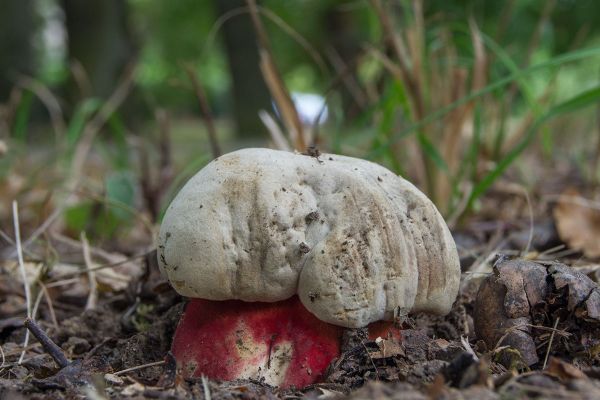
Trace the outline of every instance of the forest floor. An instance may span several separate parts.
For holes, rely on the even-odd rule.
[[[281,390],[257,381],[214,382],[205,379],[185,380],[179,377],[169,351],[173,334],[185,303],[160,276],[154,252],[111,264],[92,275],[61,268],[40,272],[35,263],[27,262],[28,273],[44,276],[37,296],[37,324],[59,347],[69,361],[61,369],[33,336],[25,347],[23,284],[15,261],[4,262],[0,278],[0,337],[2,356],[0,368],[0,398],[65,399],[91,398],[228,399],[234,398],[393,399],[600,398],[600,291],[598,287],[600,265],[592,261],[600,255],[600,211],[588,200],[594,193],[544,185],[546,189],[525,196],[517,186],[499,181],[485,199],[477,212],[453,232],[459,251],[463,273],[460,294],[448,316],[413,315],[402,322],[402,341],[389,352],[380,342],[360,340],[361,330],[348,333],[360,338],[344,348],[341,357],[333,362],[322,382],[300,390]],[[62,238],[55,251],[73,253],[79,242]],[[92,249],[95,257],[102,256],[102,251],[116,253],[118,249]],[[128,268],[144,270],[142,274],[129,274]]]

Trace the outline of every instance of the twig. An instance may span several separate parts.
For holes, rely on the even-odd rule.
[[[193,86],[195,94],[199,102],[201,113],[208,132],[209,140],[213,156],[215,158],[219,157],[222,153],[217,139],[217,134],[212,115],[207,99],[205,91],[199,80],[197,75],[193,68],[188,64],[184,64],[183,66]]]
[[[165,364],[165,360],[160,360],[162,361],[153,362],[141,365],[136,366],[123,370],[115,372],[113,375],[119,376],[127,373],[130,372],[146,368],[155,366],[159,366]]]
[[[67,359],[62,351],[47,335],[31,318],[27,318],[24,323],[24,325],[41,344],[44,349],[53,359],[60,368],[66,367],[69,363],[68,359]]]
[[[554,324],[554,329],[551,334],[548,346],[543,365],[543,370],[547,368],[546,367],[550,352],[553,341],[556,331],[556,329],[560,319],[560,317],[557,317]]]
[[[13,201],[12,206],[13,216],[13,220],[17,254],[19,266],[23,282],[25,294],[27,313],[27,318],[31,317],[31,294],[24,263],[23,256],[20,233],[20,228],[18,212],[18,206],[17,201]],[[29,339],[29,333],[27,330],[23,345],[23,350],[18,360],[18,364],[21,364],[24,358]]]
[[[86,267],[87,267],[87,272],[90,289],[85,308],[85,310],[92,310],[96,308],[98,296],[97,286],[96,275],[94,270],[89,248],[89,243],[86,236],[85,232],[81,232],[81,236],[80,236],[83,248],[83,255]]]

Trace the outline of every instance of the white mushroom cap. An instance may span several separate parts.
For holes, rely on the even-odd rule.
[[[410,183],[377,164],[350,157],[322,154],[319,158],[269,149],[244,149],[218,157],[190,179],[169,206],[161,227],[158,242],[159,265],[177,291],[184,296],[214,300],[240,299],[246,301],[276,302],[298,294],[304,306],[321,320],[345,327],[362,327],[379,320],[392,320],[397,312],[424,311],[442,314],[449,311],[458,291],[460,270],[455,244],[443,219],[431,201]]]

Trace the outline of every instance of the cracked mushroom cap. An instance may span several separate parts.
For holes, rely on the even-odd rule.
[[[158,248],[159,265],[177,291],[184,296],[214,300],[237,299],[250,302],[276,302],[298,294],[304,306],[321,320],[344,327],[358,328],[380,320],[392,320],[395,315],[417,310],[443,314],[449,311],[458,291],[460,270],[456,246],[443,219],[431,201],[410,183],[381,166],[361,159],[329,154],[314,157],[282,151],[255,148],[236,151],[217,158],[191,178],[169,206],[160,229]]]

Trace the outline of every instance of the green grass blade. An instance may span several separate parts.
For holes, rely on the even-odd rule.
[[[563,102],[553,107],[546,113],[537,119],[532,125],[524,137],[504,158],[499,161],[497,166],[478,183],[471,194],[468,203],[467,209],[472,208],[473,204],[501,175],[516,159],[527,147],[543,123],[555,117],[566,113],[570,113],[596,103],[600,101],[600,86],[597,86]]]
[[[90,98],[85,100],[78,105],[68,126],[67,133],[67,140],[69,149],[72,149],[77,143],[86,123],[93,114],[98,111],[102,104],[100,100],[96,98]]]
[[[589,48],[576,50],[553,58],[547,61],[522,69],[521,69],[491,83],[482,89],[475,91],[429,115],[396,135],[393,135],[387,143],[381,145],[373,152],[369,153],[369,158],[374,158],[388,146],[392,145],[405,137],[418,131],[427,125],[443,117],[451,111],[463,105],[484,95],[499,89],[516,80],[538,71],[545,69],[559,66],[574,61],[600,56],[600,46]]]
[[[14,122],[12,131],[15,139],[23,142],[26,138],[28,125],[31,113],[31,109],[34,96],[32,92],[23,90],[21,100],[17,108]]]

